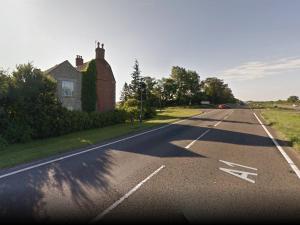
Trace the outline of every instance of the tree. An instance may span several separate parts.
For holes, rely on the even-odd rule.
[[[126,81],[121,92],[121,94],[120,98],[121,104],[125,104],[123,103],[126,102],[130,97],[130,88],[128,84],[127,83]]]
[[[200,90],[200,78],[198,74],[194,71],[184,69],[186,68],[182,68],[180,67],[176,66],[172,68],[171,75],[170,77],[175,81],[176,87],[176,100],[177,104],[191,104],[193,99],[195,99],[195,98]]]
[[[163,81],[161,80],[157,80],[156,83],[153,88],[153,95],[154,95],[160,110],[161,110],[162,106],[162,102],[163,88]]]
[[[134,70],[131,75],[132,79],[131,81],[130,88],[131,97],[132,97],[138,100],[140,99],[140,87],[141,77],[140,75],[141,73],[137,59],[136,58],[133,68]]]
[[[235,99],[230,88],[229,88],[227,84],[224,84],[224,81],[215,77],[210,77],[203,81],[201,85],[203,91],[207,97],[208,100],[215,104],[222,103],[226,103],[233,102],[236,100]]]
[[[175,98],[177,91],[177,86],[174,79],[170,78],[163,78],[162,81],[162,99],[165,105],[169,105],[174,103],[175,102]]]
[[[293,103],[295,103],[299,101],[299,97],[297,96],[292,96],[288,97],[287,101]]]
[[[2,115],[5,119],[1,121],[0,132],[7,141],[11,143],[28,141],[31,138],[38,138],[52,136],[56,131],[57,119],[62,113],[63,108],[56,98],[56,81],[52,78],[43,74],[41,70],[34,68],[32,64],[30,64],[18,65],[16,69],[8,79],[7,85],[8,84],[4,108]],[[2,85],[1,88],[3,90]]]

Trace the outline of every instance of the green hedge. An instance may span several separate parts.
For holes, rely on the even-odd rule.
[[[120,123],[124,123],[128,117],[126,112],[122,110],[116,110],[102,113],[94,112],[89,113],[85,112],[75,111],[68,111],[67,109],[61,108],[58,115],[54,117],[50,115],[52,121],[44,122],[44,127],[43,125],[39,126],[41,122],[37,121],[31,126],[25,123],[19,122],[10,121],[6,130],[1,134],[0,139],[0,149],[4,147],[9,143],[12,144],[12,143],[27,142],[32,139],[38,139],[62,135],[78,131],[96,128],[99,128]]]

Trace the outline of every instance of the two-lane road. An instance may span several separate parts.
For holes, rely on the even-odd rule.
[[[162,127],[107,142],[97,146],[41,161],[0,172],[0,215],[2,219],[23,221],[28,220],[56,222],[69,222],[140,221],[161,220],[171,222],[191,222],[227,220],[239,220],[250,221],[255,219],[292,220],[300,218],[300,180],[296,173],[300,165],[298,159],[289,153],[289,149],[284,142],[277,140],[278,144],[282,146],[283,153],[275,145],[252,111],[248,109],[228,109],[224,110],[210,110],[203,114]]]

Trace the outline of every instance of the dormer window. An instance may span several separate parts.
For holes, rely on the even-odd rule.
[[[72,81],[62,81],[62,96],[65,97],[69,97],[73,96],[74,90],[74,82]]]

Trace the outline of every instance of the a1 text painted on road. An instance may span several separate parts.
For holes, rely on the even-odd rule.
[[[248,177],[250,176],[257,176],[258,174],[256,173],[239,170],[234,169],[230,169],[221,167],[219,169],[222,171],[237,177],[247,181],[251,183],[255,183],[255,180],[252,179]],[[235,163],[222,160],[218,160],[221,162],[231,167],[241,167],[246,169],[253,170],[257,171],[257,168],[250,167]]]

